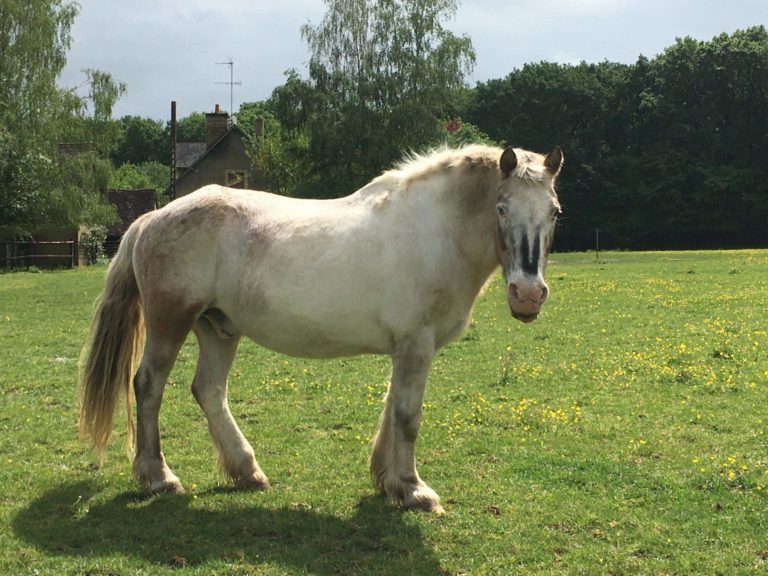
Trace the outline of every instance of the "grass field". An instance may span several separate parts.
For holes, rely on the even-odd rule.
[[[171,377],[161,415],[165,457],[187,488],[187,495],[145,498],[135,491],[124,451],[125,417],[120,413],[104,466],[99,470],[91,452],[76,439],[76,361],[87,330],[93,301],[103,285],[104,270],[0,274],[0,574],[126,575],[130,574],[315,575],[702,574],[768,574],[768,251],[623,253],[555,255],[547,274],[552,296],[538,322],[525,326],[510,318],[499,278],[479,300],[469,332],[440,353],[432,370],[418,452],[420,474],[441,494],[447,513],[444,517],[396,510],[373,493],[367,473],[367,460],[388,376],[388,359],[365,357],[327,361],[295,361],[244,343],[230,378],[230,403],[274,489],[266,494],[230,491],[219,474],[203,417],[189,391],[196,356],[194,340],[189,340]]]

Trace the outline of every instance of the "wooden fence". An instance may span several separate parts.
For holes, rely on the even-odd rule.
[[[18,240],[0,240],[0,266],[7,268],[75,268],[82,259],[79,253],[78,243],[73,240],[49,241],[30,240],[26,241]]]

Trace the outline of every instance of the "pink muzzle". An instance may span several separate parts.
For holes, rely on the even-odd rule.
[[[531,282],[524,279],[518,279],[508,283],[507,288],[507,298],[511,313],[517,319],[526,323],[531,322],[536,319],[540,311],[541,307],[547,299],[548,295],[548,288],[546,283],[537,279]]]

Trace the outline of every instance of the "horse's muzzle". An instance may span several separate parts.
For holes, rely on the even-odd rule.
[[[529,323],[533,321],[537,318],[541,308],[548,296],[548,289],[547,285],[539,280],[531,282],[524,280],[516,280],[509,283],[507,287],[507,300],[513,317],[525,323]]]

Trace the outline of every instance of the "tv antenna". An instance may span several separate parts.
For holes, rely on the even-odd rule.
[[[230,80],[227,82],[215,82],[215,84],[222,85],[228,85],[230,88],[230,108],[229,112],[231,118],[234,114],[233,105],[233,90],[235,85],[240,86],[243,84],[239,81],[235,82],[233,74],[234,63],[231,57],[225,62],[218,62],[214,64],[219,65],[224,65],[229,66],[230,76]]]

